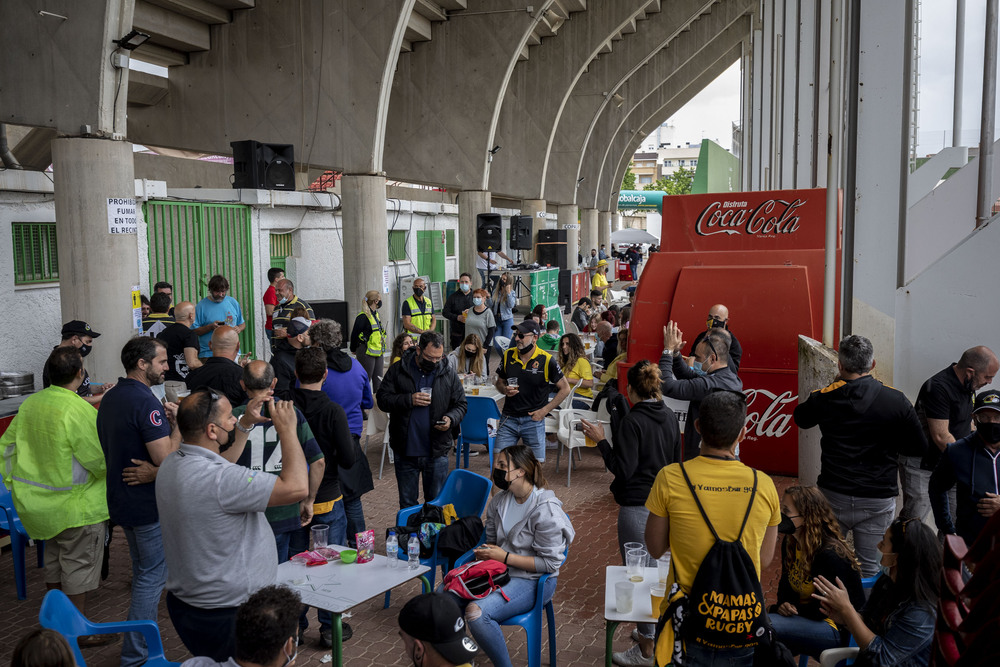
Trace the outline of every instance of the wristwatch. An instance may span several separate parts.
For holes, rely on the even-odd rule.
[[[243,433],[248,434],[255,428],[256,424],[250,425],[252,426],[248,428],[244,428],[238,419],[236,423],[236,428]]]

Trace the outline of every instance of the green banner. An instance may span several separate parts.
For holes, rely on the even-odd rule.
[[[665,194],[663,191],[644,191],[624,190],[619,193],[618,206],[618,210],[654,210],[658,212],[662,212],[662,201]]]

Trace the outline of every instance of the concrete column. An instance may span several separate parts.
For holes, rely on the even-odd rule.
[[[348,318],[351,323],[360,309],[366,292],[373,289],[381,291],[383,283],[383,267],[388,265],[387,221],[384,176],[363,175],[344,175],[341,183],[344,251],[343,262],[344,297],[348,302]],[[392,273],[389,294],[384,294],[381,315],[384,325],[391,336],[396,327],[398,307],[395,302],[396,292]]]
[[[577,269],[577,258],[579,251],[579,230],[578,209],[576,205],[560,205],[557,210],[558,220],[558,228],[567,230],[567,266],[559,267],[565,269]]]
[[[132,145],[126,142],[91,138],[57,138],[52,141],[52,155],[55,178],[55,205],[57,226],[61,313],[63,322],[76,319],[87,321],[101,336],[84,362],[94,383],[112,382],[125,374],[120,359],[121,348],[135,333],[130,289],[140,283],[138,255],[138,233],[111,233],[108,198],[133,199],[135,194]],[[57,332],[47,332],[47,336],[58,343]],[[117,224],[118,232],[125,225]]]
[[[521,214],[533,218],[532,231],[533,245],[537,243],[538,231],[545,227],[545,219],[547,208],[546,200],[540,199],[524,199],[521,205]],[[522,259],[525,264],[531,264],[535,259],[536,254],[533,249],[520,252]],[[511,256],[516,260],[516,255]]]
[[[612,215],[610,212],[600,211],[598,217],[598,247],[603,244],[606,248],[609,255],[610,253],[610,239]]]
[[[463,191],[458,195],[459,217],[458,249],[459,257],[459,273],[467,272],[473,276],[473,285],[480,286],[481,280],[476,270],[477,248],[476,218],[479,213],[487,213],[491,211],[491,193],[487,191]]]
[[[581,217],[581,252],[586,260],[589,256],[591,249],[596,249],[598,246],[598,210],[589,208],[583,209]]]
[[[621,230],[623,225],[621,213],[616,212],[612,214],[611,223],[612,223],[611,232]]]
[[[798,339],[798,388],[800,401],[806,400],[811,392],[826,386],[837,376],[837,363],[838,359],[836,350],[822,345],[819,341],[800,335]],[[799,442],[798,453],[798,476],[800,483],[807,485],[815,485],[821,467],[820,428],[798,429]]]

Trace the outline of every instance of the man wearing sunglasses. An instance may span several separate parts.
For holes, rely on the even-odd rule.
[[[662,375],[662,395],[679,400],[686,400],[690,402],[684,437],[684,461],[699,455],[701,439],[699,432],[691,427],[699,416],[701,401],[713,391],[720,390],[742,391],[742,382],[729,364],[730,336],[726,330],[717,328],[710,329],[694,350],[695,364],[690,368],[685,362],[681,352],[684,342],[683,335],[675,322],[670,321],[664,329],[664,348],[659,364]],[[700,375],[696,369],[703,371],[705,375]]]
[[[516,326],[512,345],[504,354],[501,364],[497,370],[496,388],[506,396],[504,408],[496,439],[497,451],[516,444],[520,438],[531,449],[539,462],[545,462],[545,441],[544,418],[568,396],[571,389],[553,356],[536,345],[540,333],[540,326],[533,320],[525,320]],[[555,398],[549,399],[554,384],[556,391]]]

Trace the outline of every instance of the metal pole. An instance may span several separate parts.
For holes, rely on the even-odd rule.
[[[992,191],[992,170],[994,135],[997,62],[997,40],[998,0],[987,0],[982,99],[982,118],[980,132],[978,195],[976,226],[981,226],[991,217],[994,198]]]
[[[964,42],[966,6],[966,0],[957,0],[956,15],[956,33],[954,85],[952,146],[956,147],[961,146],[961,132],[964,79],[963,75],[964,65]]]
[[[831,5],[830,67],[830,84],[828,106],[828,118],[829,134],[827,164],[825,260],[823,301],[823,344],[829,347],[835,347],[834,319],[836,286],[836,257],[838,222],[838,210],[840,174],[841,137],[843,121],[842,84],[843,50],[842,25],[842,0],[832,0]]]

